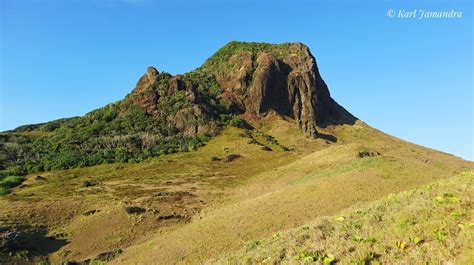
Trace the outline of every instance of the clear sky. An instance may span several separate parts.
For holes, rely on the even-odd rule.
[[[308,45],[316,57],[321,74],[327,83],[333,97],[355,115],[370,125],[399,138],[473,160],[473,1],[348,1],[216,1],[90,0],[0,0],[1,32],[1,82],[0,131],[11,129],[23,124],[43,122],[63,117],[82,115],[91,110],[121,99],[130,91],[149,65],[173,73],[184,73],[195,68],[227,42],[233,40],[277,43],[298,41]],[[462,18],[419,18],[421,11],[452,11],[462,11]],[[416,18],[398,18],[399,11],[412,11],[418,9]]]

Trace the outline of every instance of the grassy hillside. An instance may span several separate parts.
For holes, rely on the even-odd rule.
[[[381,133],[360,122],[352,126],[331,126],[319,131],[335,136],[336,142],[323,139],[312,140],[305,138],[293,121],[271,115],[254,124],[255,130],[229,126],[218,136],[211,139],[206,145],[194,151],[171,154],[145,160],[141,163],[116,163],[27,175],[23,184],[12,189],[10,194],[0,197],[0,226],[20,229],[28,235],[30,242],[10,254],[0,255],[0,260],[48,260],[53,262],[78,261],[103,257],[103,253],[121,253],[111,261],[124,264],[152,263],[158,259],[160,264],[180,263],[201,263],[228,252],[237,251],[247,242],[269,237],[275,233],[303,225],[321,216],[333,215],[354,204],[369,202],[385,197],[389,194],[411,189],[473,168],[473,164],[450,155],[411,144]],[[142,209],[129,214],[130,207]],[[235,160],[227,159],[231,155],[237,155]]]
[[[204,210],[190,222],[177,229],[148,236],[148,240],[141,244],[130,247],[117,259],[117,263],[126,262],[148,263],[157,259],[165,263],[200,263],[210,258],[232,250],[237,250],[246,242],[270,236],[279,231],[303,225],[317,217],[334,214],[357,203],[367,202],[379,199],[390,193],[403,191],[450,176],[467,168],[472,168],[472,164],[447,155],[410,144],[380,133],[361,124],[354,126],[331,127],[331,133],[338,136],[337,143],[330,144],[322,142],[323,147],[307,147],[310,151],[290,163],[283,163],[257,174],[248,174],[243,183],[227,191],[225,199]],[[279,139],[291,139],[291,133],[285,130],[284,121],[279,120],[265,124],[266,132],[274,136],[285,146],[285,141]],[[381,156],[359,158],[359,151],[369,149],[380,151]],[[253,162],[247,160],[246,163],[265,163],[264,157],[254,157]]]
[[[391,194],[382,200],[343,210],[335,215],[320,218],[299,228],[275,233],[269,238],[247,242],[243,248],[234,253],[225,255],[209,263],[224,264],[264,264],[309,263],[318,262],[326,264],[338,263],[345,264],[436,264],[441,263],[474,264],[474,172],[467,172],[426,186],[397,194]]]

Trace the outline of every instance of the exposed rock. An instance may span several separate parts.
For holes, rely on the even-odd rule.
[[[91,181],[87,180],[88,181],[84,181],[82,184],[83,187],[89,187],[94,186],[97,184]]]
[[[263,52],[259,55],[256,61],[258,66],[253,74],[252,82],[252,86],[248,89],[246,97],[244,101],[246,110],[249,113],[259,116],[259,114],[264,113],[272,109],[277,111],[286,109],[287,105],[286,85],[285,77],[278,61],[276,60],[272,54]]]
[[[191,83],[183,80],[183,76],[182,75],[178,75],[169,79],[168,84],[168,88],[167,92],[168,96],[170,96],[176,92],[179,91],[185,91],[185,93],[193,103],[195,98],[194,89]]]
[[[230,98],[231,102],[235,104],[240,110],[244,110],[244,106],[241,101],[239,96],[244,94],[247,90],[249,81],[251,78],[253,67],[253,54],[249,51],[242,51],[234,53],[229,59],[228,63],[235,66],[231,69],[227,69],[224,71],[218,71],[214,73],[217,81],[225,91],[229,91]]]
[[[128,207],[124,207],[124,211],[129,214],[141,214],[145,212],[146,210],[146,209],[136,206],[126,206]]]
[[[266,146],[262,146],[261,149],[265,151],[272,151],[272,149],[268,146],[264,145]]]
[[[153,195],[157,197],[167,197],[172,195],[174,193],[167,191],[160,191],[153,194]]]
[[[241,155],[237,154],[232,154],[228,155],[225,159],[224,162],[231,162],[241,157]]]
[[[84,212],[83,215],[86,216],[93,215],[101,211],[99,210],[91,210]]]
[[[331,98],[328,88],[319,73],[315,59],[310,52],[308,47],[300,43],[274,45],[258,43],[250,43],[230,42],[209,59],[201,68],[197,69],[195,76],[186,74],[173,76],[165,73],[159,73],[154,67],[149,67],[147,71],[139,80],[135,88],[120,106],[125,109],[132,105],[138,105],[144,108],[149,115],[160,116],[164,111],[159,105],[160,98],[164,96],[171,97],[177,93],[184,93],[189,104],[164,118],[172,122],[177,131],[186,135],[207,134],[215,134],[218,130],[216,123],[221,112],[236,114],[245,114],[249,117],[260,118],[271,112],[296,119],[298,125],[307,137],[318,138],[317,126],[323,127],[334,124],[353,123],[357,119],[339,105]],[[199,80],[210,80],[204,78],[210,78],[216,81],[221,89],[219,94],[209,98],[208,92],[200,95],[197,91],[207,90],[212,82],[199,83]],[[209,76],[203,77],[204,73]]]
[[[67,261],[62,264],[66,265],[89,265],[91,261],[90,259],[87,259],[83,261]]]
[[[184,216],[175,214],[171,214],[169,215],[163,215],[158,217],[159,222],[160,221],[164,220],[177,219],[181,219],[185,218]]]
[[[146,90],[149,86],[153,85],[157,80],[157,78],[159,74],[156,68],[149,66],[145,74],[139,79],[136,85],[134,90],[137,92],[141,92]]]
[[[218,157],[215,156],[211,157],[211,161],[218,161],[222,160]]]
[[[110,261],[117,257],[118,256],[123,252],[121,249],[114,249],[116,250],[100,253],[99,256],[98,254],[94,260],[95,261]]]
[[[317,126],[324,126],[342,123],[354,123],[356,119],[331,98],[326,85],[320,76],[314,59],[307,46],[300,43],[294,43],[287,48],[289,51],[288,55],[278,58],[270,51],[266,51],[255,54],[256,60],[247,52],[239,52],[229,58],[228,64],[233,65],[235,70],[229,70],[226,75],[220,71],[216,74],[216,78],[220,85],[224,88],[224,92],[219,96],[230,102],[229,109],[236,108],[255,116],[259,117],[270,111],[274,111],[279,114],[289,116],[297,120],[299,126],[308,137],[314,138],[318,137]],[[257,65],[254,71],[252,65]]]
[[[232,113],[243,113],[245,109],[244,103],[242,101],[240,97],[230,91],[224,91],[224,92],[220,94],[217,98],[221,104],[225,107],[226,111],[228,111]]]
[[[198,124],[197,118],[194,112],[194,110],[190,109],[182,109],[177,112],[174,119],[175,124],[176,128],[185,134],[191,135],[192,134],[197,134],[199,129]]]
[[[362,158],[365,157],[374,157],[379,156],[382,154],[379,152],[374,150],[364,149],[366,150],[362,150],[358,152],[358,157]]]
[[[281,146],[280,144],[280,146],[282,150],[283,151],[288,152],[286,151],[290,151],[290,149],[284,146]]]
[[[164,91],[158,91],[154,89],[155,84],[162,79],[168,78],[171,76],[166,73],[161,74],[153,67],[148,67],[146,73],[140,78],[135,87],[129,95],[125,98],[121,104],[121,108],[125,111],[127,109],[131,106],[135,105],[144,108],[146,112],[152,115],[159,115],[160,111],[158,104],[158,101],[160,97],[160,92],[164,94],[168,93]]]

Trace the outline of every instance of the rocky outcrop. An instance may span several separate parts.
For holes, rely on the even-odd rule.
[[[138,81],[136,85],[131,94],[126,97],[122,104],[122,109],[126,109],[130,106],[136,105],[142,107],[149,113],[157,114],[158,108],[157,104],[158,102],[159,96],[157,92],[151,88],[157,81],[160,75],[156,68],[152,67],[148,67],[146,72]]]
[[[250,52],[239,52],[229,58],[228,64],[234,66],[227,73],[217,72],[216,79],[225,90],[219,97],[226,100],[235,109],[258,117],[272,110],[279,114],[294,118],[304,133],[309,137],[314,138],[318,137],[317,128],[333,124],[354,123],[356,118],[335,102],[330,96],[328,88],[322,79],[317,68],[316,63],[307,46],[300,43],[294,43],[287,47],[287,53],[275,55],[270,51],[264,51],[256,54],[252,57]]]
[[[124,102],[123,106],[140,105],[151,115],[156,116],[165,114],[177,131],[187,134],[196,134],[214,131],[217,127],[215,121],[219,116],[220,112],[243,114],[247,116],[258,118],[271,111],[284,116],[294,118],[305,135],[312,138],[318,137],[317,127],[322,127],[334,124],[354,123],[356,118],[339,105],[331,98],[328,88],[319,73],[315,59],[310,52],[307,46],[297,43],[277,45],[244,43],[232,42],[219,51],[200,68],[188,74],[172,76],[164,73],[159,73],[154,67],[149,67],[147,71],[139,80],[135,88]],[[184,95],[188,103],[171,114],[166,111],[160,103],[160,98],[165,97],[176,98],[176,92]],[[219,93],[211,98],[203,98],[203,94],[198,95],[197,89],[208,90],[211,82],[201,83],[203,74],[211,76],[221,89]],[[200,73],[200,77],[192,73]],[[201,82],[196,86],[197,81]]]
[[[139,79],[134,90],[134,92],[142,92],[146,90],[157,81],[159,74],[159,73],[156,68],[149,66],[145,74]]]

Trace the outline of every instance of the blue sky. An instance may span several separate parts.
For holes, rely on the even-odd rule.
[[[130,91],[149,65],[173,73],[184,73],[197,67],[228,41],[303,42],[310,47],[317,60],[320,71],[335,99],[355,115],[373,127],[406,140],[473,160],[473,57],[472,44],[473,26],[472,1],[291,1],[218,1],[80,0],[1,0],[1,49],[0,130],[7,130],[23,124],[43,122],[63,117],[82,115],[93,109],[121,99]],[[463,12],[461,19],[410,19],[386,16],[391,8],[397,13],[401,10],[456,11]]]

